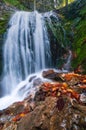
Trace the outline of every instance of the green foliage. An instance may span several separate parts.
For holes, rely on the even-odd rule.
[[[84,6],[82,10],[81,9],[80,14],[81,16],[84,15],[86,16],[86,6]]]
[[[73,48],[77,55],[77,57],[74,61],[73,64],[74,62],[73,66],[76,67],[80,64],[82,64],[84,60],[86,57],[86,21],[83,20],[82,19],[76,27],[76,30],[74,40]]]
[[[26,9],[24,5],[22,4],[21,3],[19,0],[4,0],[4,2],[8,5],[14,6],[18,8],[19,9]]]
[[[67,46],[66,43],[66,34],[65,30],[62,25],[60,21],[54,18],[52,19],[50,19],[52,20],[47,22],[48,31],[52,33],[54,40],[55,38],[57,42],[61,47],[65,48]]]
[[[74,58],[72,62],[72,66],[75,70],[80,64],[83,68],[85,73],[86,73],[86,2],[85,0],[81,1],[83,0],[78,0],[67,8],[69,8],[69,9],[66,15],[65,9],[64,11],[65,19],[63,20],[64,26],[65,29],[67,34],[67,38],[70,43],[72,43],[72,48],[75,55],[76,53],[76,58]]]
[[[75,31],[74,41],[73,46],[74,51],[76,52],[77,58],[76,57],[72,64],[75,69],[78,65],[82,65],[84,69],[85,73],[86,71],[86,61],[85,63],[86,59],[86,9],[85,11],[86,7],[85,5],[80,11],[78,21],[76,22],[75,23],[76,19],[73,21],[73,24]]]
[[[8,12],[4,12],[6,13],[3,13],[1,18],[0,19],[0,35],[3,35],[6,30],[8,21],[10,16],[10,13]]]

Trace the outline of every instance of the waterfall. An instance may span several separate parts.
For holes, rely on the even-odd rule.
[[[69,71],[70,71],[71,67],[72,54],[71,50],[70,49],[68,53],[70,53],[68,55],[67,62],[64,64],[63,69]]]
[[[44,19],[43,15],[38,13],[37,11],[32,12],[28,12],[20,11],[14,14],[10,20],[8,26],[9,27],[7,33],[6,40],[4,46],[4,50],[3,54],[4,62],[3,79],[2,81],[3,95],[6,95],[11,94],[17,85],[19,83],[23,80],[26,79],[27,76],[32,73],[37,72],[45,68],[50,67],[51,61],[50,49],[50,45]]]
[[[51,12],[50,12],[43,14],[38,13],[37,11],[31,12],[17,11],[12,17],[9,22],[7,31],[6,38],[3,49],[3,57],[4,61],[3,68],[3,75],[1,84],[2,88],[1,87],[2,92],[2,96],[0,99],[0,110],[4,109],[13,103],[17,101],[21,101],[31,94],[34,94],[37,90],[36,86],[34,86],[35,82],[41,80],[41,82],[46,81],[46,79],[43,79],[42,74],[40,73],[43,69],[50,68],[51,68],[52,64],[50,46],[49,37],[48,39],[48,34],[45,21],[47,17],[47,21],[51,22],[50,19],[50,18],[53,14],[53,16],[58,22],[58,18]],[[70,50],[69,52],[69,56],[67,60],[67,63],[65,64],[64,69],[70,68],[70,64],[71,58],[72,55]]]

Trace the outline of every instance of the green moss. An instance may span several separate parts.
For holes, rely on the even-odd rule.
[[[80,12],[81,18],[74,28],[75,28],[75,34],[74,38],[73,49],[76,53],[77,57],[73,62],[72,64],[75,69],[78,65],[82,65],[85,71],[86,71],[86,62],[83,61],[86,59],[86,18],[85,20],[86,11],[84,7],[83,8]]]
[[[82,7],[81,5],[81,8],[75,10],[77,11],[73,12],[73,17],[70,17],[70,20],[69,17],[66,16],[64,20],[63,18],[64,27],[66,31],[67,35],[68,42],[72,43],[72,47],[73,51],[76,55],[76,59],[75,57],[72,62],[72,66],[74,69],[78,67],[78,65],[81,65],[83,67],[85,74],[86,72],[86,5],[85,3]],[[73,3],[73,7],[74,9],[74,5]],[[73,11],[72,7],[71,10],[72,11]],[[76,12],[78,12],[77,14],[76,16]]]
[[[80,12],[81,17],[82,16],[86,16],[86,4]]]
[[[19,9],[23,10],[27,8],[22,4],[21,3],[19,0],[4,0],[4,2],[8,5],[14,6],[18,8]]]
[[[53,37],[53,39],[55,39],[60,46],[64,48],[68,45],[66,44],[67,42],[66,43],[66,38],[65,34],[66,36],[65,32],[66,33],[61,23],[62,22],[60,22],[55,19],[51,19],[51,23],[49,20],[47,23],[48,31],[52,33]]]
[[[1,17],[0,20],[0,35],[4,34],[5,30],[6,32],[7,25],[10,15],[10,13],[8,12],[4,12]]]

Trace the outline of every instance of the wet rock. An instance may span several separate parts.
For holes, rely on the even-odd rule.
[[[62,74],[55,72],[52,68],[52,70],[43,71],[42,75],[45,79],[46,78],[57,81],[64,81],[64,80],[61,75]]]
[[[85,104],[86,104],[86,93],[82,93],[81,95],[80,93],[80,101]]]
[[[45,77],[49,76],[50,74],[54,74],[55,73],[53,69],[51,70],[43,71],[42,76]]]
[[[30,83],[35,77],[36,79],[36,76],[32,76],[29,80]]]
[[[36,78],[33,82],[33,86],[38,86],[42,83],[43,83],[41,79],[40,78]]]

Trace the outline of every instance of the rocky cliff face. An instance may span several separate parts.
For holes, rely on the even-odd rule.
[[[39,11],[40,12],[46,12],[52,10],[54,7],[54,1],[52,0],[47,0],[49,1],[43,0],[19,0],[20,2],[21,3],[27,8],[32,11],[35,9]],[[35,7],[34,8],[34,6],[35,6]]]

